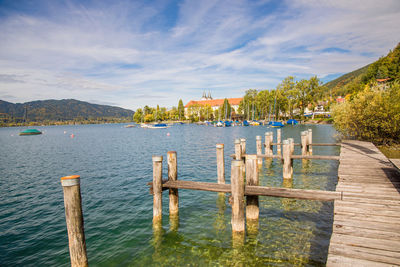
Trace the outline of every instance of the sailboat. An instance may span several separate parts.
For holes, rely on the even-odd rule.
[[[273,120],[275,121],[271,121],[267,124],[270,126],[274,128],[279,128],[284,126],[285,125],[281,122],[277,121]],[[274,109],[274,119],[276,119],[276,93],[275,94]]]
[[[42,134],[42,132],[36,129],[26,129],[22,131],[18,134],[21,136],[34,135],[38,135]],[[27,106],[25,106],[24,118],[24,122],[28,121],[27,120]]]

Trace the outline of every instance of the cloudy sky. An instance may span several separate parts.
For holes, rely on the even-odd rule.
[[[234,0],[222,1],[206,0],[170,1],[166,0],[154,1],[48,1],[0,0],[0,99],[15,103],[35,100],[72,98],[94,103],[109,104],[131,109],[135,109],[144,105],[176,106],[180,97],[185,102],[200,98],[204,90],[211,91],[213,98],[241,97],[246,89],[272,89],[286,76],[293,75],[298,79],[316,75],[325,82],[370,63],[389,52],[400,40],[400,0],[338,0],[238,1]]]

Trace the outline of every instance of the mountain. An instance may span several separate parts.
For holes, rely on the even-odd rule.
[[[333,95],[342,95],[351,94],[362,90],[366,84],[373,84],[377,82],[377,79],[386,79],[390,82],[396,81],[400,81],[400,43],[385,56],[380,58],[376,61],[368,65],[354,71],[341,76],[325,84]]]
[[[72,99],[64,99],[62,100],[51,100],[35,101],[23,103],[18,103],[16,104],[0,100],[0,113],[4,113],[13,118],[23,118],[25,113],[25,106],[27,110],[27,116],[29,121],[42,121],[46,120],[53,121],[59,121],[79,119],[88,119],[111,118],[124,118],[128,117],[132,118],[134,111],[112,106],[93,104]]]
[[[329,89],[333,91],[335,91],[340,88],[344,86],[352,81],[358,77],[360,77],[366,73],[367,73],[368,67],[372,64],[370,64],[351,72],[343,75],[325,84],[325,86]]]

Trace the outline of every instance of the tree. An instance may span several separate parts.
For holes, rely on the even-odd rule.
[[[140,107],[139,110],[138,108],[133,116],[133,120],[137,123],[138,123],[142,122],[143,116],[143,111]]]
[[[378,144],[383,144],[400,143],[400,83],[394,83],[386,90],[380,90],[374,87],[366,86],[364,90],[360,92],[354,97],[344,103],[335,105],[332,109],[332,113],[334,121],[334,125],[336,129],[346,136],[355,137],[361,140],[371,141]]]
[[[226,119],[230,118],[231,114],[231,105],[229,103],[228,99],[226,98],[225,97],[223,105],[219,107],[219,112],[221,115],[222,119],[223,119],[227,120]]]
[[[185,112],[183,103],[182,99],[180,99],[178,105],[178,112],[179,120],[185,119]]]

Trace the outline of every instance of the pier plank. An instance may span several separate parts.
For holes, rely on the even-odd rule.
[[[336,190],[343,193],[342,201],[334,201],[334,216],[333,229],[328,253],[327,266],[391,266],[400,264],[400,172],[393,165],[372,143],[359,141],[347,141],[342,142],[338,175],[338,182]]]

